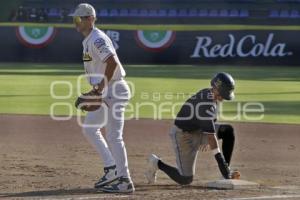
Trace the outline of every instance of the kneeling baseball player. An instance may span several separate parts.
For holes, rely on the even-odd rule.
[[[174,150],[175,151],[177,167],[170,166],[161,160],[160,158],[153,154],[148,158],[148,168],[145,174],[149,184],[153,184],[156,180],[156,173],[158,169],[167,174],[172,180],[181,185],[187,185],[192,183],[195,172],[195,167],[196,159],[199,149],[204,152],[210,147],[218,164],[219,170],[225,179],[230,179],[239,178],[239,171],[231,171],[229,167],[235,142],[234,130],[231,125],[223,124],[216,124],[217,103],[226,100],[232,100],[234,97],[234,92],[235,83],[231,75],[222,72],[215,75],[211,81],[211,88],[207,88],[200,91],[187,100],[178,113],[170,133]],[[222,149],[222,153],[218,144],[218,139],[223,139]]]

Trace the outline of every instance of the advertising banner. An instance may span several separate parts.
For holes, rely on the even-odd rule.
[[[121,61],[125,64],[185,64],[208,65],[300,65],[300,41],[296,39],[300,33],[300,31],[264,31],[262,30],[250,31],[158,31],[154,30],[150,31],[138,30],[103,30],[112,40],[117,51]],[[63,62],[78,63],[82,61],[82,41],[84,38],[74,29],[46,27],[1,27],[0,35],[2,39],[0,43],[1,47],[0,62]]]

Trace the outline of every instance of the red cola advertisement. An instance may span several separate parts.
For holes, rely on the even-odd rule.
[[[300,41],[295,39],[299,36],[300,31],[197,31],[154,31],[132,30],[128,31],[120,30],[104,30],[113,42],[123,63],[128,64],[187,64],[210,65],[272,65],[300,65]],[[82,48],[81,43],[84,38],[73,29],[46,27],[1,27],[0,36],[7,39],[1,41],[1,49],[0,60],[3,62],[51,62],[80,63],[82,58]],[[7,38],[6,35],[12,36]]]

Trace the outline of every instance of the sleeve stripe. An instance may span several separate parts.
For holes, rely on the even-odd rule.
[[[110,56],[114,55],[115,54],[111,53],[107,55],[103,60],[104,63]]]

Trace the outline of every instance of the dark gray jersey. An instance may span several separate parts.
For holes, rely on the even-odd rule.
[[[179,128],[186,132],[190,132],[199,130],[204,133],[210,134],[215,132],[215,124],[217,113],[217,104],[213,100],[213,94],[211,89],[207,88],[200,91],[187,100],[182,107],[177,115],[175,121],[175,125]]]

